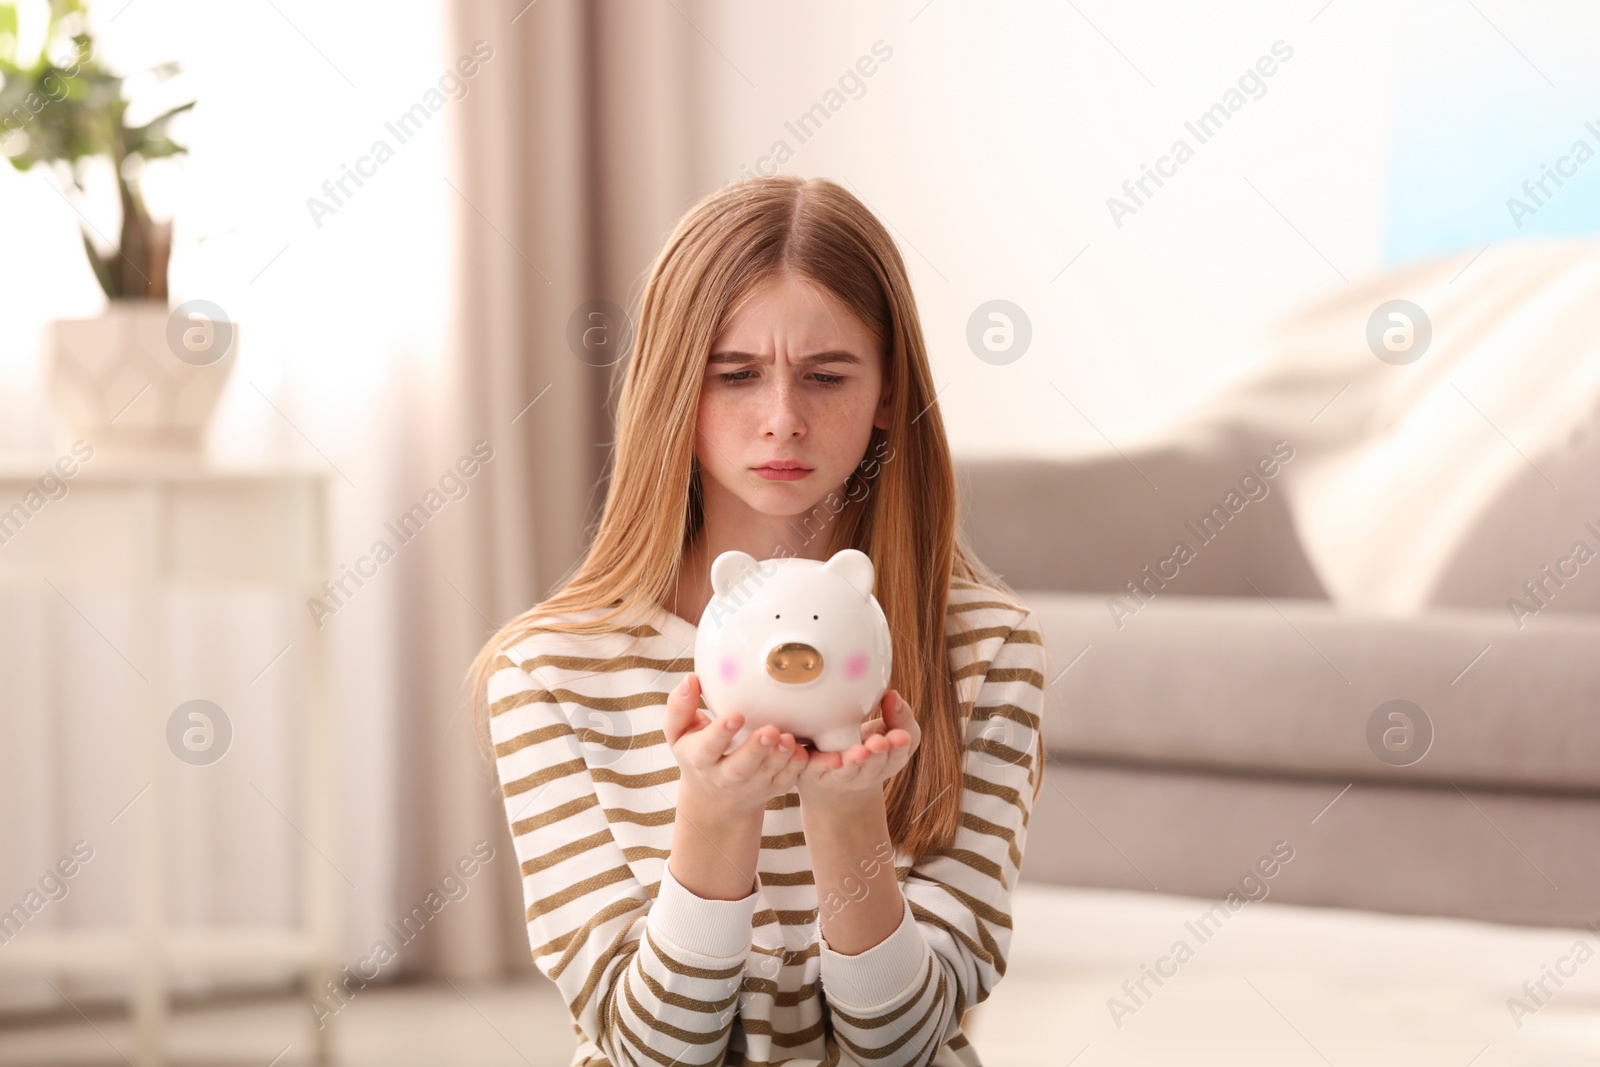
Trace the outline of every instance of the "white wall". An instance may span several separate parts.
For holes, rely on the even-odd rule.
[[[1577,18],[1575,5],[1381,3],[1369,0],[1293,3],[1050,3],[742,4],[728,0],[701,7],[712,185],[739,176],[782,138],[795,152],[783,171],[846,181],[892,225],[912,272],[954,449],[967,452],[1060,452],[1124,442],[1191,405],[1261,355],[1256,342],[1264,328],[1294,307],[1384,269],[1391,224],[1391,152],[1396,108],[1414,125],[1454,101],[1482,99],[1466,86],[1495,85],[1518,93],[1503,122],[1478,132],[1476,159],[1500,158],[1499,144],[1559,103],[1600,116],[1594,96],[1578,93],[1595,51],[1594,17]],[[1033,346],[1013,364],[995,367],[974,357],[964,341],[967,318],[980,303],[998,297],[1020,304],[1033,323]],[[809,108],[880,38],[894,53],[810,140],[802,143],[783,126]],[[1294,54],[1203,144],[1184,129],[1280,39]],[[1183,136],[1195,153],[1135,214],[1116,224],[1105,203]],[[1396,244],[1410,254],[1435,253],[1476,237],[1483,226],[1444,231],[1423,219]],[[1413,163],[1408,189],[1460,185],[1461,170],[1431,176]],[[1501,34],[1509,35],[1563,89],[1551,90]],[[1407,195],[1408,213],[1439,195]],[[1475,203],[1504,197],[1510,191],[1489,188]]]

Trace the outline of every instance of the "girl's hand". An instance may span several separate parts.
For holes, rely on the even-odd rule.
[[[743,724],[743,716],[737,712],[714,720],[699,709],[700,687],[697,676],[690,672],[669,695],[662,733],[680,768],[679,806],[689,805],[699,812],[737,816],[761,812],[772,797],[787,794],[796,784],[810,757],[806,749],[795,742],[794,736],[769,725],[753,732],[737,749],[724,755],[730,740]]]
[[[881,703],[881,717],[864,723],[863,741],[842,752],[812,752],[800,775],[798,785],[803,808],[853,808],[869,797],[881,797],[882,784],[906,766],[920,742],[921,731],[909,706],[897,691],[890,689]]]

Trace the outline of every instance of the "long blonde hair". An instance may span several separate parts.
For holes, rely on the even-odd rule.
[[[587,553],[549,598],[506,623],[477,655],[468,674],[480,740],[487,735],[486,687],[504,649],[543,629],[584,635],[617,630],[623,616],[635,623],[666,602],[676,586],[683,548],[704,521],[694,440],[702,378],[712,344],[744,301],[763,283],[785,273],[810,281],[838,297],[869,330],[885,355],[883,386],[892,396],[888,430],[874,427],[866,456],[877,459],[869,486],[860,466],[831,505],[838,513],[825,522],[830,554],[850,546],[866,553],[876,566],[876,595],[891,626],[895,651],[891,682],[914,709],[923,737],[907,768],[885,784],[886,811],[894,842],[915,858],[950,847],[962,815],[962,722],[946,635],[947,596],[952,577],[989,586],[1015,600],[1015,592],[974,556],[959,526],[957,484],[910,283],[900,253],[880,221],[849,192],[831,180],[780,175],[736,182],[702,198],[687,211],[652,264],[643,290],[635,349],[626,367],[604,509]],[[552,620],[562,613],[585,613],[585,618]]]

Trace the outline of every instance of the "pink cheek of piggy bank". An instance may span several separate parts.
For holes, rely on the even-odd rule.
[[[857,650],[852,652],[846,657],[843,667],[843,674],[848,681],[857,681],[865,675],[870,665],[870,659],[865,651]]]

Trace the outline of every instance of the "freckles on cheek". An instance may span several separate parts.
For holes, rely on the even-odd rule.
[[[696,436],[720,448],[719,457],[726,452],[729,444],[742,439],[747,429],[744,424],[747,420],[737,404],[724,396],[717,395],[715,390],[708,390],[702,398],[696,422]]]
[[[708,397],[702,400],[695,424],[695,454],[703,469],[719,473],[729,466],[730,444],[730,420],[720,404]]]

